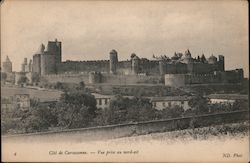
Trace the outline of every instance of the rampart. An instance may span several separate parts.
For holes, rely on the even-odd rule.
[[[87,72],[95,71],[100,72],[109,72],[110,65],[109,64],[109,60],[100,60],[98,61],[70,61],[62,62],[57,65],[58,69],[58,74],[62,74],[66,72],[72,72],[76,73]]]
[[[92,72],[88,73],[86,72],[82,72],[84,73],[76,74],[68,74],[48,75],[43,75],[42,77],[50,83],[62,82],[65,83],[77,83],[77,84],[82,81],[86,84],[90,84],[107,83],[120,85],[135,84],[145,83],[152,84],[160,83],[163,79],[162,80],[162,76],[156,76],[136,75],[115,75],[107,73],[103,73],[99,74],[98,72],[98,80],[93,80],[93,74]]]
[[[237,70],[227,71],[222,72],[220,71],[216,71],[212,73],[202,74],[165,74],[165,84],[166,86],[170,86],[179,87],[192,84],[200,84],[219,83],[239,83],[243,81],[243,70],[241,69],[235,69]]]

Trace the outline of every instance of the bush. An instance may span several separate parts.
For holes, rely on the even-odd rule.
[[[155,110],[153,109],[149,99],[147,99],[136,97],[132,98],[132,99],[123,97],[118,95],[110,101],[110,107],[106,109],[102,110],[98,110],[98,114],[95,120],[96,124],[99,125],[116,124],[134,122],[152,120],[156,118]]]
[[[165,119],[168,118],[173,118],[182,117],[182,116],[184,113],[184,109],[182,107],[175,105],[175,106],[163,109],[161,112],[161,118]]]

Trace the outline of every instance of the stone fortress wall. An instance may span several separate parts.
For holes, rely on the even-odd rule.
[[[51,83],[55,83],[59,82],[66,83],[75,83],[77,84],[81,82],[82,81],[86,84],[102,84],[100,83],[106,84],[108,83],[116,85],[127,85],[147,83],[148,84],[154,84],[158,83],[163,84],[163,77],[161,76],[155,76],[135,75],[115,75],[106,73],[90,72],[91,73],[75,74],[63,74],[47,75],[43,75],[42,78]]]
[[[192,84],[212,83],[235,82],[240,82],[243,78],[243,70],[239,69],[231,71],[225,71],[224,64],[224,56],[219,55],[218,58],[212,55],[207,59],[204,55],[193,58],[189,50],[185,51],[185,53],[176,53],[171,57],[163,56],[157,57],[153,56],[154,59],[150,60],[146,58],[139,58],[136,54],[132,53],[130,59],[122,61],[119,61],[118,52],[115,50],[111,50],[109,56],[107,55],[108,60],[82,61],[69,61],[69,60],[62,62],[61,43],[57,40],[53,41],[49,41],[46,48],[42,43],[38,50],[33,56],[33,63],[31,60],[28,66],[26,62],[23,66],[28,68],[28,71],[24,70],[22,71],[36,73],[50,82],[66,82],[78,83],[81,81],[91,84],[102,83],[118,84],[159,83],[163,83],[159,81],[165,80],[165,84],[170,86]],[[10,62],[8,59],[5,64],[6,70],[10,71]]]
[[[225,83],[239,83],[242,81],[243,77],[243,70],[241,69],[235,69],[237,70],[225,71],[221,72],[215,71],[214,74],[165,74],[165,85],[168,86],[179,87],[192,84],[198,84]]]
[[[145,58],[139,58],[136,54],[132,53],[130,60],[118,61],[118,54],[116,50],[112,50],[109,55],[109,60],[82,61],[69,61],[61,62],[61,42],[56,41],[49,41],[46,49],[42,43],[39,49],[33,57],[33,71],[42,75],[56,74],[73,73],[89,72],[94,71],[105,73],[126,75],[130,74],[135,75],[140,74],[153,75],[176,74],[195,73],[193,74],[210,73],[216,71],[224,71],[224,57],[220,55],[219,60],[213,55],[206,60],[204,55],[200,58],[192,58],[190,51],[188,49],[184,54],[180,53],[175,53],[174,57],[168,58],[159,58],[152,60]]]

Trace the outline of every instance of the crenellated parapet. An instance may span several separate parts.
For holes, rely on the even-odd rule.
[[[215,71],[224,71],[224,56],[220,55],[218,57],[219,59],[212,54],[210,57],[206,58],[204,54],[201,55],[196,58],[193,58],[191,52],[187,49],[184,54],[180,53],[175,53],[173,57],[169,58],[160,57],[156,57],[159,61],[159,70],[161,75],[168,74],[183,74],[187,73],[198,74],[207,74],[212,73]]]
[[[7,55],[6,58],[5,62],[3,62],[3,67],[2,71],[8,73],[12,73],[12,63]]]
[[[123,61],[118,61],[118,52],[114,49],[110,51],[109,56],[109,60],[94,60],[72,61],[69,60],[62,62],[61,47],[61,42],[56,40],[54,41],[48,41],[47,47],[43,44],[40,45],[38,50],[33,56],[33,61],[32,66],[27,64],[32,71],[41,75],[57,74],[72,73],[81,73],[85,72],[88,73],[93,71],[97,72],[106,73],[117,75],[136,75],[140,74],[153,75],[158,75],[162,76],[165,74],[184,74],[188,73],[195,74],[207,74],[212,73],[215,71],[224,71],[224,56],[220,55],[217,57],[213,55],[207,58],[206,58],[204,54],[193,59],[191,52],[188,48],[184,53],[175,52],[172,57],[167,57],[165,54],[159,57],[153,56],[153,60],[138,57],[135,53],[132,53],[130,59]]]

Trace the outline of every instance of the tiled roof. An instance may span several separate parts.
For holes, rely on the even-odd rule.
[[[223,99],[234,100],[238,100],[236,99],[240,100],[238,99],[244,100],[248,100],[248,95],[234,94],[211,94],[207,96],[208,98],[213,99]]]
[[[162,97],[153,97],[149,98],[152,99],[150,100],[154,102],[157,101],[187,101],[192,97],[188,96],[166,96]]]
[[[112,95],[104,95],[96,93],[90,93],[96,98],[111,98],[115,96]]]

